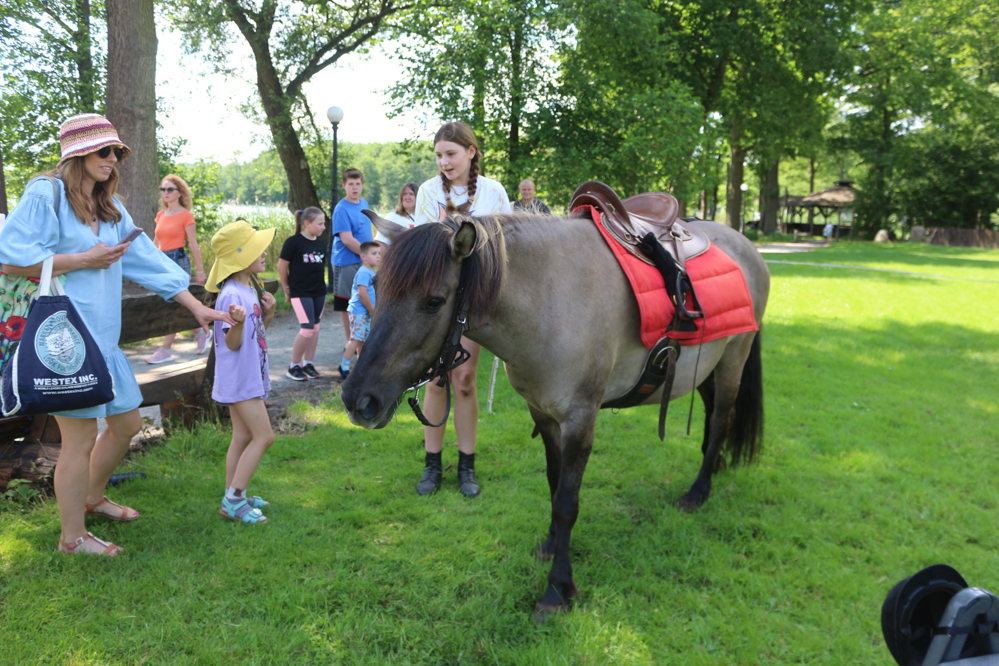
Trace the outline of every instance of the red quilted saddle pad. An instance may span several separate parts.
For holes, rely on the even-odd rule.
[[[669,337],[678,339],[682,345],[695,345],[720,338],[758,330],[749,289],[741,268],[713,243],[705,253],[686,262],[686,267],[705,315],[703,319],[694,320],[697,327],[697,332],[670,332]],[[674,308],[666,292],[664,279],[658,269],[643,262],[630,254],[599,224],[599,212],[590,207],[596,225],[627,276],[638,303],[642,319],[641,334],[643,344],[650,349],[665,335],[674,313]],[[693,309],[693,303],[687,302],[688,311]]]

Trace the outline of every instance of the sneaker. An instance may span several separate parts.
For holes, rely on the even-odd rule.
[[[350,371],[348,370],[344,370],[342,367],[338,368],[338,369],[340,377],[341,380],[345,381],[348,377],[350,373]]]
[[[208,346],[212,339],[213,335],[212,329],[208,329],[210,331],[206,334],[200,329],[196,335],[196,339],[197,347],[196,351],[197,355],[202,355],[207,350]]]
[[[286,376],[291,379],[297,381],[304,381],[308,378],[301,367],[290,367],[286,373]]]
[[[160,347],[151,355],[144,359],[147,364],[160,364],[173,361],[174,360],[170,351]]]
[[[312,363],[307,363],[300,367],[308,379],[317,379],[321,377],[321,374],[317,371]]]

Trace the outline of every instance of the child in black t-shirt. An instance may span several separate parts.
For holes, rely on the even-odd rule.
[[[278,263],[278,273],[286,300],[291,303],[300,324],[300,330],[293,343],[291,364],[285,376],[297,381],[319,378],[321,374],[314,368],[313,361],[318,342],[318,334],[327,294],[324,275],[326,245],[319,239],[325,228],[325,216],[322,210],[314,207],[296,211],[296,234],[288,238],[283,245]]]

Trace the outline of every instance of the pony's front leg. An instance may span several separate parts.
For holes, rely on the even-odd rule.
[[[540,433],[545,447],[546,461],[546,471],[550,492],[550,499],[554,502],[554,496],[558,487],[561,467],[561,432],[558,422],[544,414],[529,406],[531,415],[535,423],[537,432]],[[551,520],[547,537],[535,551],[535,559],[539,561],[550,561],[554,555],[556,527],[554,520]]]
[[[548,586],[544,594],[535,606],[535,621],[544,621],[552,613],[568,609],[570,600],[578,595],[578,591],[572,573],[570,542],[572,529],[578,516],[579,504],[579,492],[584,472],[592,447],[597,406],[591,408],[579,409],[561,423],[561,449],[558,485],[552,496],[552,523],[554,527],[554,543],[553,564],[548,577]]]

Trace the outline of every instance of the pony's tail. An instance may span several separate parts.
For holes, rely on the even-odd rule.
[[[732,466],[752,463],[762,448],[764,429],[764,400],[762,374],[761,345],[761,330],[756,333],[748,358],[744,365],[735,405],[735,412],[729,432],[727,446]]]

